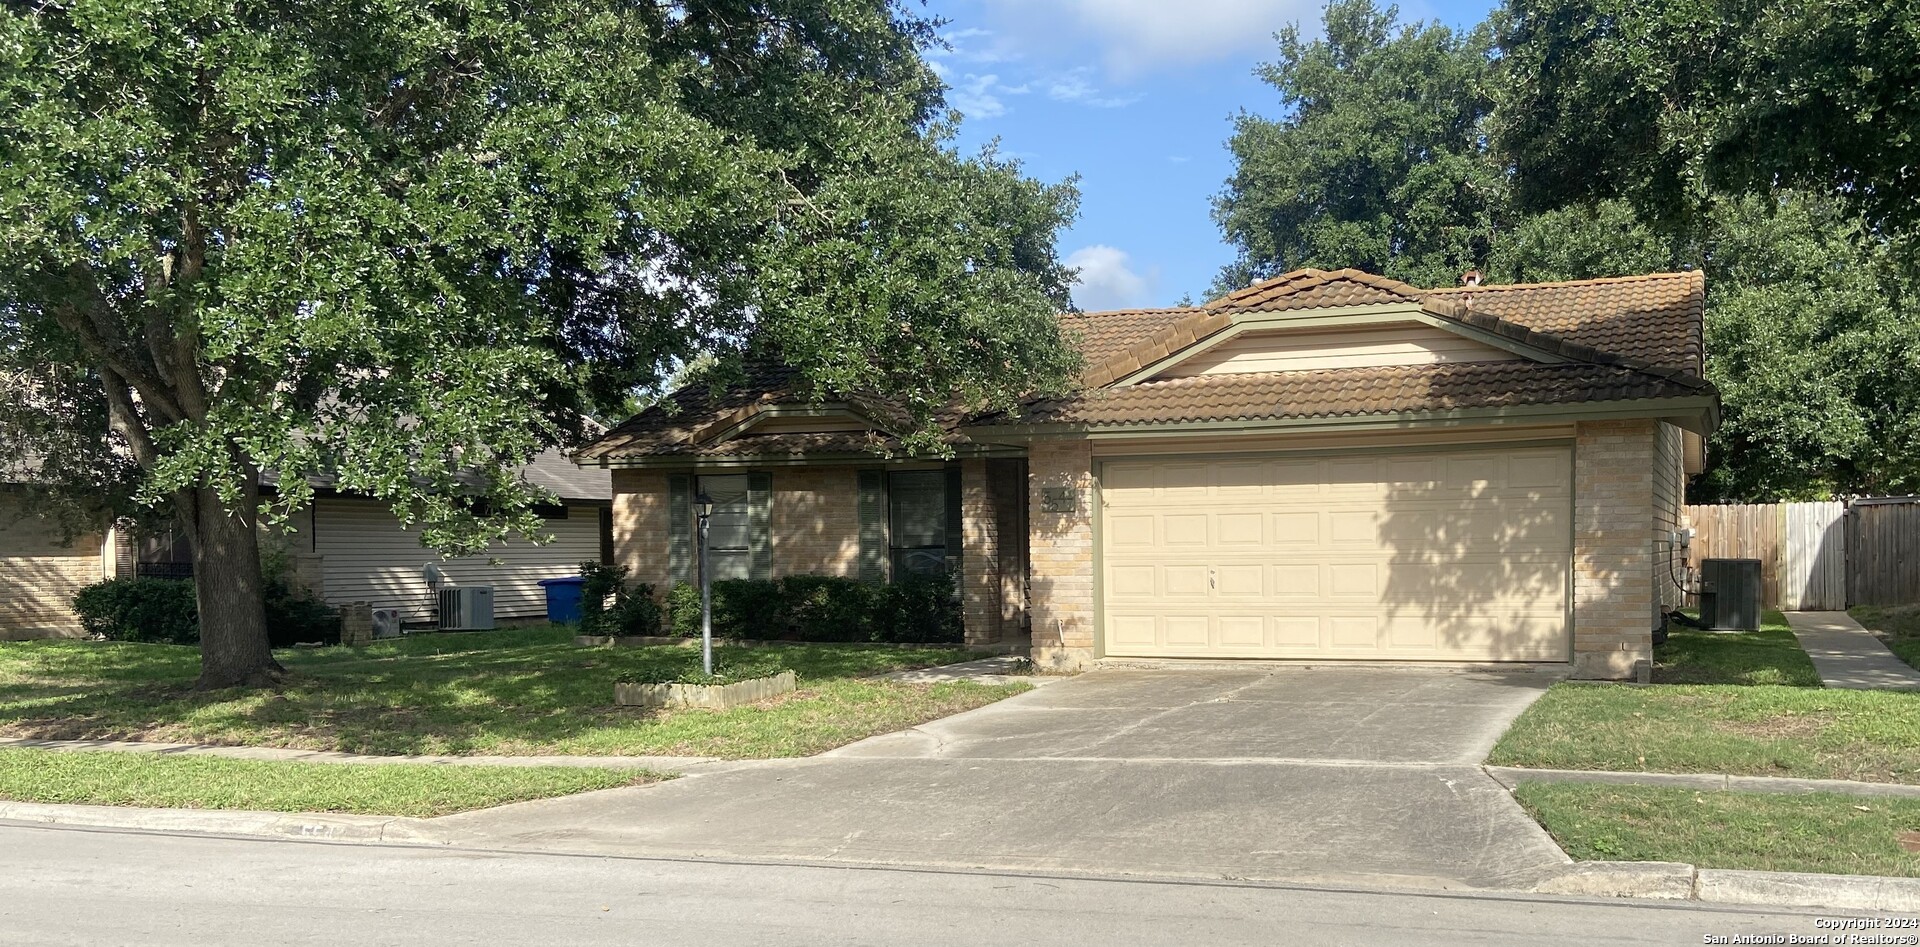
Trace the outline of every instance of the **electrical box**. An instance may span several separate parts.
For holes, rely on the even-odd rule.
[[[438,593],[438,629],[443,630],[488,630],[494,628],[493,607],[493,586],[470,586],[440,589]]]
[[[1760,625],[1762,590],[1761,559],[1704,559],[1700,571],[1703,592],[1700,596],[1702,622],[1714,630],[1756,631]]]

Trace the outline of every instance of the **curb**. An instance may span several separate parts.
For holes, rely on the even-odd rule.
[[[1920,913],[1920,878],[1908,878],[1697,868],[1685,863],[1596,861],[1578,863],[1528,889],[1531,893],[1600,897],[1681,900],[1731,905],[1820,908],[1903,913]]]
[[[446,844],[440,834],[418,818],[249,811],[228,811],[0,802],[0,820],[49,825],[246,836],[368,843]]]

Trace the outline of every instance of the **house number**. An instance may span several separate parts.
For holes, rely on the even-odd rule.
[[[1079,491],[1073,487],[1045,487],[1042,493],[1042,511],[1048,513],[1070,514],[1078,512]]]

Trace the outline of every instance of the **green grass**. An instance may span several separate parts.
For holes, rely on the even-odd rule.
[[[1710,868],[1920,877],[1920,857],[1901,848],[1897,836],[1920,828],[1920,800],[1868,798],[1830,794],[1786,795],[1694,791],[1664,787],[1520,783],[1514,796],[1575,860],[1677,861]]]
[[[1557,684],[1512,725],[1487,760],[1494,765],[1591,770],[1724,773],[1920,783],[1920,693],[1823,689],[1779,612],[1768,611],[1761,631],[1749,634],[1676,633],[1656,653],[1655,681],[1669,682],[1648,687],[1572,682]]]
[[[566,627],[413,636],[358,649],[299,649],[277,653],[292,675],[276,691],[199,693],[188,689],[199,667],[196,650],[178,646],[65,641],[0,643],[0,736],[76,739],[107,738],[338,750],[364,753],[686,755],[750,758],[802,756],[990,703],[1025,689],[958,682],[919,686],[866,679],[871,674],[975,658],[957,650],[804,645],[721,649],[718,660],[739,671],[793,669],[802,689],[780,698],[730,710],[645,710],[612,706],[613,682],[625,676],[695,671],[700,651],[687,647],[578,648]]]
[[[1876,633],[1893,653],[1911,666],[1920,668],[1920,605],[1901,606],[1856,606],[1848,610],[1848,614],[1866,628]]]
[[[0,749],[0,799],[33,802],[179,808],[351,813],[427,817],[521,801],[638,784],[661,778],[654,774],[593,768],[548,766],[526,767],[384,764],[364,765],[242,760],[202,756],[160,756],[133,753]]]

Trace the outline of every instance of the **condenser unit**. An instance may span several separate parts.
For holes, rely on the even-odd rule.
[[[494,628],[493,607],[493,586],[474,586],[469,587],[441,588],[438,593],[438,620],[437,627],[441,630],[486,630]]]

